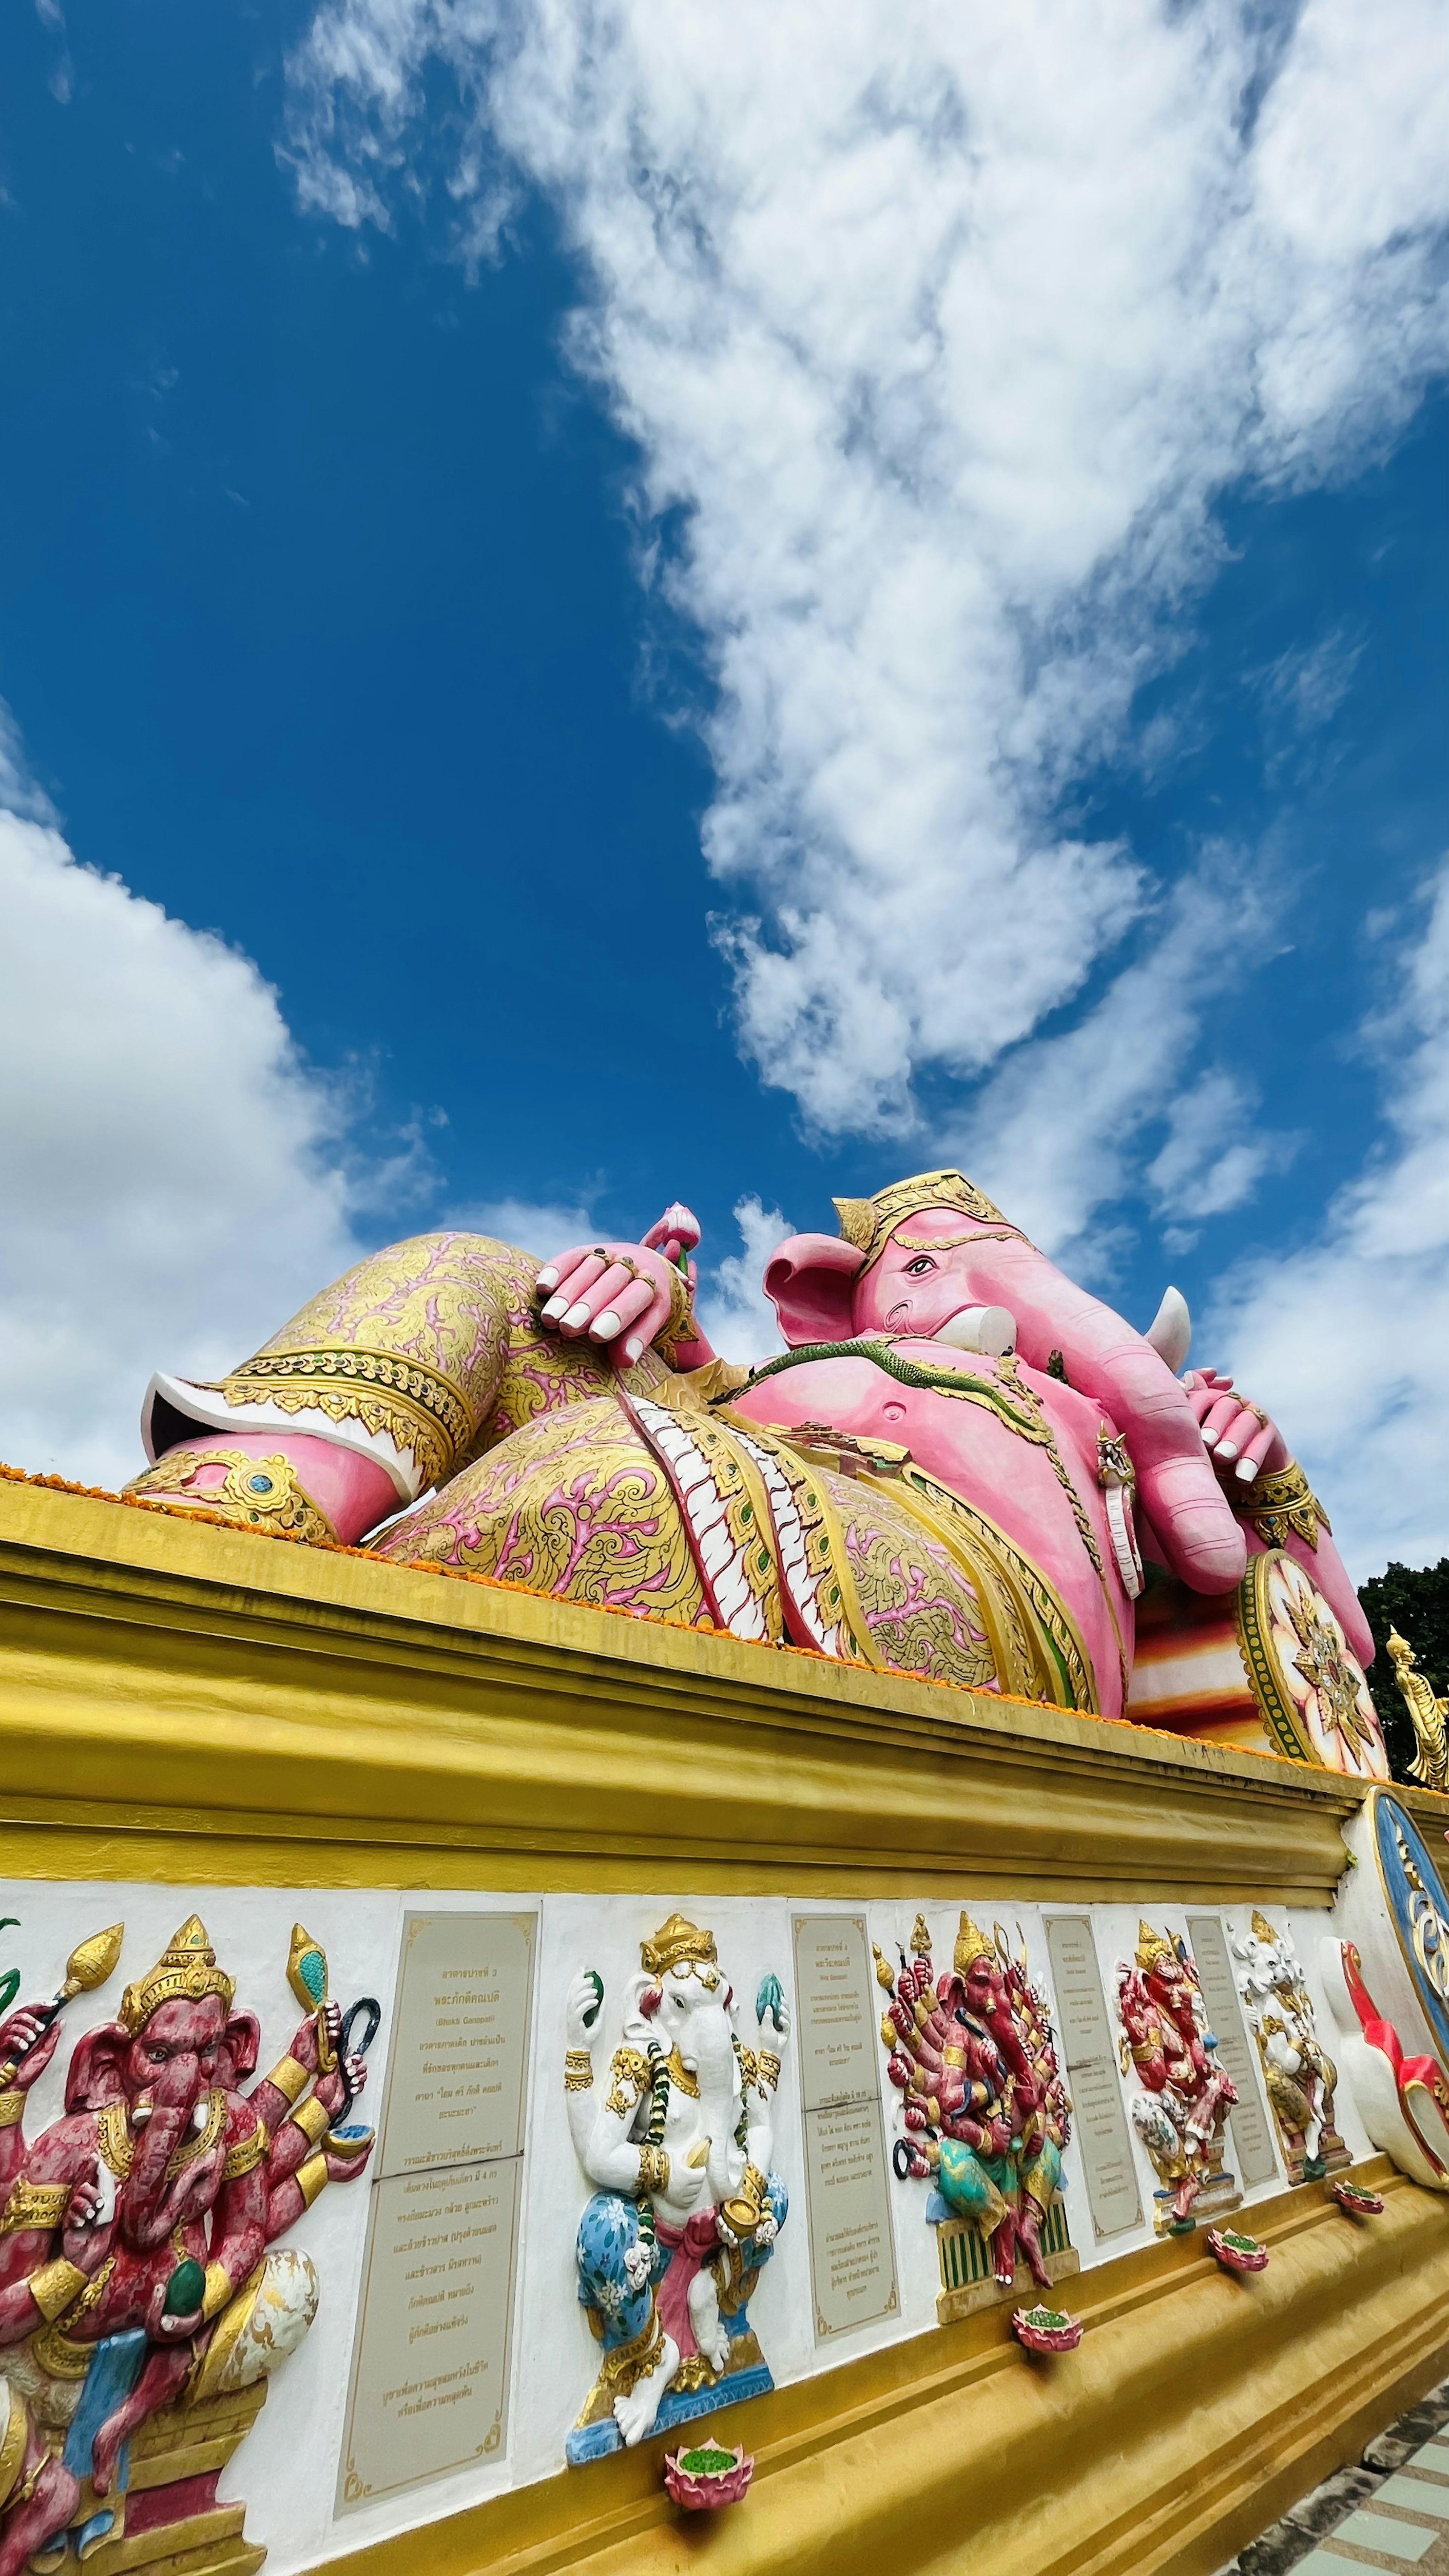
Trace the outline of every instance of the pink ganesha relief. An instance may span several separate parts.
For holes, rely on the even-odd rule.
[[[256,2384],[301,2342],[317,2308],[318,2278],[306,2253],[279,2243],[328,2182],[360,2176],[371,2153],[372,2133],[345,2120],[366,2075],[360,2054],[347,2054],[346,2024],[326,1997],[326,1958],[297,1926],[288,1976],[308,2008],[282,2061],[248,2093],[261,2035],[255,2014],[234,2008],[234,1981],[218,1964],[202,1921],[191,1915],[147,1974],[125,1987],[117,2016],[78,2038],[66,2073],[64,2113],[32,2140],[25,2135],[26,2104],[58,2045],[60,2008],[72,1994],[103,1984],[119,1958],[123,1925],[80,1945],[58,1997],[8,2013],[0,2037],[0,2576],[60,2567],[72,2542],[82,2557],[126,2531],[129,2443],[163,2408],[191,2405]],[[135,2498],[136,2531],[194,2509],[194,2495],[161,2484]]]
[[[1382,1777],[1384,1756],[1362,1670],[1373,1644],[1324,1517],[1272,1420],[1212,1369],[1179,1375],[1191,1325],[1174,1291],[1146,1336],[1066,1278],[964,1174],[942,1169],[838,1205],[840,1234],[793,1236],[770,1257],[764,1280],[786,1349],[752,1369],[717,1357],[694,1312],[696,1220],[676,1205],[637,1242],[574,1246],[545,1262],[487,1238],[450,1231],[418,1237],[363,1260],[226,1377],[206,1385],[158,1374],[147,1392],[142,1427],[152,1464],[131,1489],[160,1505],[322,1543],[366,1543],[381,1558],[503,1578],[542,1593],[880,1668],[1117,1717],[1127,1708],[1145,1563],[1187,1600],[1207,1595],[1229,1621],[1250,1563],[1287,1568],[1297,1621],[1313,1623],[1314,1676],[1304,1757]],[[1297,1632],[1277,1636],[1265,1595],[1266,1659],[1304,1697]]]

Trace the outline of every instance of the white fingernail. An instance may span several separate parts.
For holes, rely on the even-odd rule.
[[[1215,1446],[1219,1435],[1203,1427],[1201,1434],[1204,1447],[1211,1451]]]
[[[639,1338],[631,1336],[624,1342],[624,1349],[626,1357],[631,1363],[635,1362],[642,1356],[643,1344]]]
[[[569,1306],[561,1319],[566,1327],[577,1327],[589,1322],[590,1310],[586,1302],[580,1300]]]
[[[538,1273],[536,1287],[540,1289],[551,1289],[557,1286],[559,1274],[556,1268],[548,1264]]]
[[[1218,1443],[1217,1454],[1220,1461],[1230,1461],[1237,1458],[1238,1454],[1237,1444],[1224,1440]]]
[[[611,1309],[606,1311],[596,1319],[592,1327],[592,1337],[604,1343],[615,1337],[621,1329],[621,1318]]]
[[[556,1295],[549,1300],[542,1310],[545,1319],[556,1319],[562,1317],[567,1310],[569,1301],[565,1295]]]
[[[1258,1464],[1250,1459],[1245,1458],[1239,1461],[1235,1470],[1236,1477],[1246,1483],[1254,1480],[1259,1472]]]

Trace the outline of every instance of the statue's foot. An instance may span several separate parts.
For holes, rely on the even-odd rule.
[[[699,2351],[716,2373],[723,2373],[728,2363],[730,2344],[728,2332],[720,2316],[717,2286],[709,2270],[701,2270],[690,2284],[688,2299],[690,2322]]]
[[[646,2437],[653,2428],[662,2399],[678,2367],[680,2357],[677,2344],[666,2334],[659,2362],[653,2370],[616,2399],[613,2412],[625,2446],[632,2447]]]

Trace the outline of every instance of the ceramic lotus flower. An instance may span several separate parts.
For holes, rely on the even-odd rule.
[[[665,2483],[672,2498],[687,2511],[713,2510],[742,2500],[751,2480],[755,2461],[739,2446],[729,2450],[718,2444],[707,2444],[665,2455],[664,2466]]]

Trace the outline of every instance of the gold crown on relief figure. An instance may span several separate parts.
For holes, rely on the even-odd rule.
[[[648,1974],[658,1977],[683,1964],[717,1966],[715,1937],[711,1931],[702,1930],[678,1913],[673,1913],[652,1938],[641,1943],[641,1965]]]
[[[1162,1961],[1166,1961],[1170,1969],[1177,1971],[1181,1964],[1177,1953],[1171,1941],[1157,1932],[1143,1919],[1139,1918],[1139,1936],[1136,1954],[1136,1965],[1147,1974]]]
[[[184,1996],[195,2000],[215,1992],[229,2005],[235,1993],[235,1980],[219,1969],[205,1927],[194,1913],[176,1932],[159,1960],[143,1979],[127,1985],[123,1993],[118,2018],[133,2036],[161,2003]]]
[[[981,1933],[970,1916],[963,1910],[954,1951],[953,1965],[957,1973],[966,1976],[973,1961],[984,1956],[995,1966],[996,1954],[993,1941]]]
[[[1259,1911],[1254,1910],[1251,1917],[1251,1928],[1254,1935],[1261,1941],[1276,1945],[1279,1937],[1275,1928]]]

